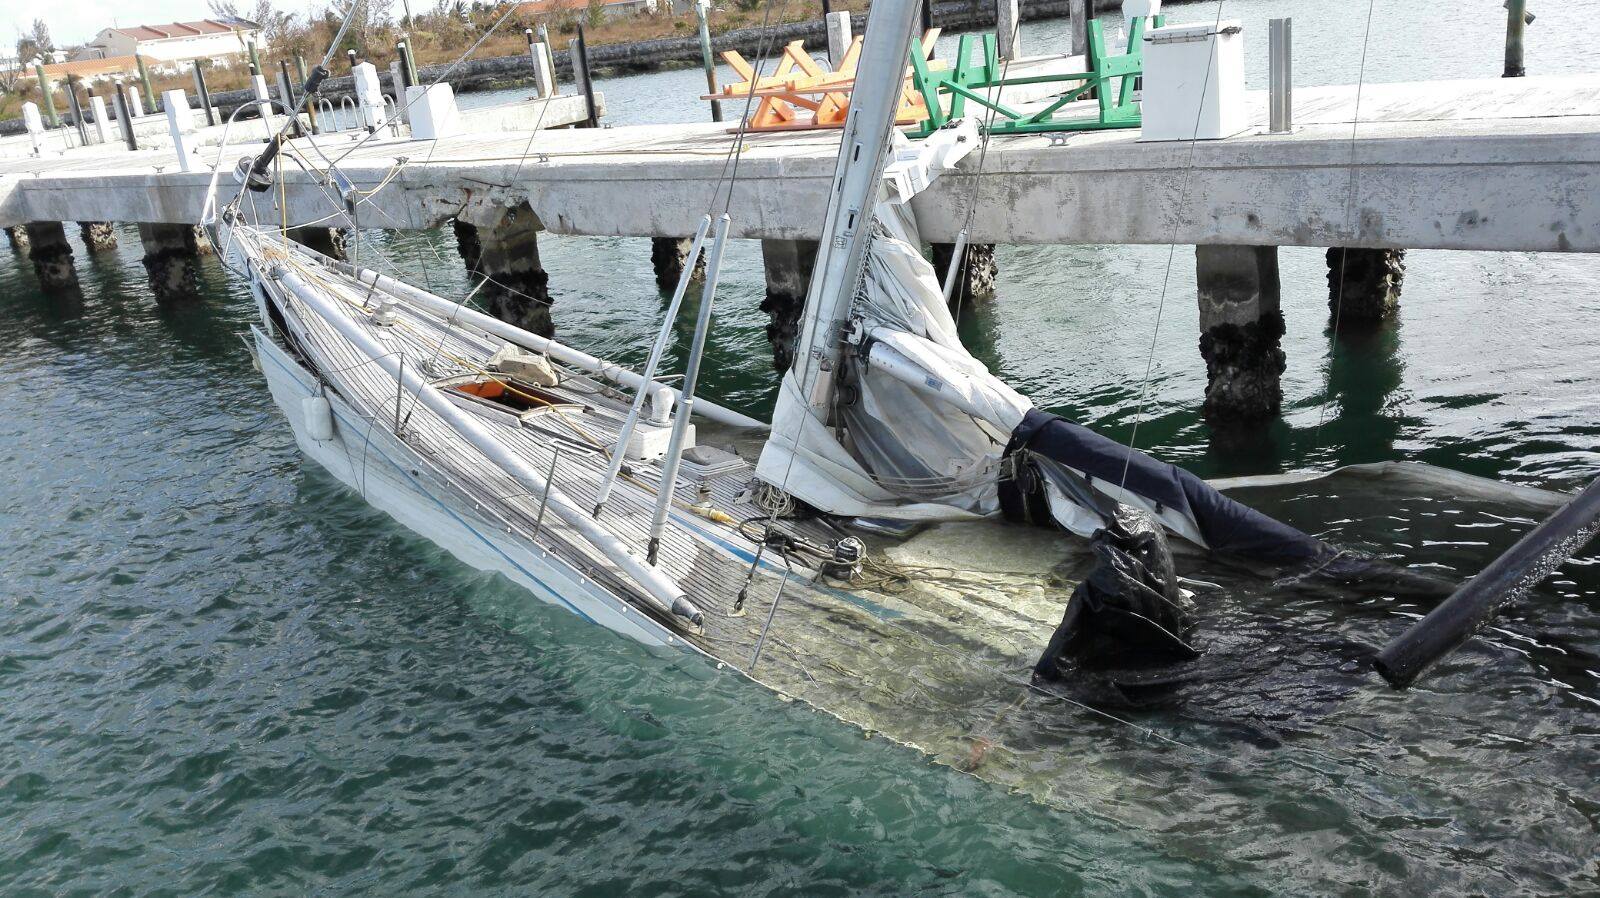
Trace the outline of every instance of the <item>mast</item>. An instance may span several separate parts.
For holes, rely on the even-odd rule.
[[[800,393],[813,414],[826,423],[834,376],[840,357],[842,332],[861,273],[870,236],[874,208],[893,131],[921,0],[877,0],[871,7],[841,143],[822,235],[807,295],[795,365]]]

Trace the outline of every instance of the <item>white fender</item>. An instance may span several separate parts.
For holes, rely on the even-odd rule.
[[[331,440],[334,436],[333,422],[330,403],[323,395],[306,396],[301,402],[306,435],[319,443]]]

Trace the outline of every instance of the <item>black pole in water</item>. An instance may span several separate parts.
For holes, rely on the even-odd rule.
[[[922,30],[924,34],[934,27],[933,4],[935,0],[924,0],[921,9],[921,16]]]
[[[822,8],[825,18],[832,13],[830,0],[821,0]]]
[[[582,126],[589,128],[598,127],[598,119],[592,82],[592,73],[590,69],[583,25],[580,22],[577,26],[576,38],[572,45],[573,56],[572,61],[575,72],[581,79],[585,101],[587,116]]]
[[[1378,671],[1394,688],[1407,688],[1436,662],[1456,649],[1491,620],[1502,603],[1528,592],[1600,531],[1600,478],[1596,478],[1587,488],[1526,535],[1432,611],[1382,648],[1373,661]]]

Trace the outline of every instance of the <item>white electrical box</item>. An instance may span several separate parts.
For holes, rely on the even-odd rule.
[[[1237,19],[1211,23],[1172,25],[1150,30],[1145,37],[1140,141],[1209,140],[1222,139],[1245,131],[1248,124],[1245,97],[1242,26]]]
[[[411,86],[406,88],[406,101],[412,139],[438,139],[453,136],[461,132],[459,113],[449,84],[441,82],[430,86]]]
[[[663,457],[669,449],[672,428],[671,424],[653,424],[640,419],[633,430],[625,451],[625,458],[630,460],[653,461]],[[691,422],[686,429],[684,443],[684,450],[692,449],[695,445],[695,427]]]

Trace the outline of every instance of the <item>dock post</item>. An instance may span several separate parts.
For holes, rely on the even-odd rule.
[[[409,125],[409,105],[406,101],[406,94],[407,86],[402,62],[397,59],[390,62],[389,71],[392,87],[395,93],[395,101],[396,113],[401,123]]]
[[[1211,422],[1255,423],[1279,414],[1282,397],[1280,378],[1287,363],[1279,344],[1285,328],[1280,306],[1280,284],[1276,246],[1222,246],[1196,245],[1198,301],[1201,334],[1199,346],[1208,371],[1204,413]]]
[[[1292,18],[1275,18],[1269,20],[1269,132],[1274,133],[1284,133],[1292,130]]]
[[[259,116],[264,125],[267,138],[270,142],[275,132],[272,120],[273,113],[270,95],[265,78],[261,73],[252,74],[251,81]]]
[[[768,314],[769,322],[766,331],[773,353],[773,367],[780,375],[788,371],[793,361],[800,330],[800,322],[818,249],[818,241],[802,240],[763,239],[761,244],[766,290],[760,309]]]
[[[73,116],[73,121],[79,136],[81,146],[87,146],[90,142],[90,137],[85,118],[83,109],[79,101],[76,91],[76,84],[70,75],[66,80],[66,93]]]
[[[127,150],[138,150],[137,140],[132,125],[132,116],[127,96],[123,89],[123,83],[119,80],[114,82],[113,96],[116,106],[118,120]]]
[[[1346,323],[1373,323],[1390,316],[1398,308],[1406,267],[1404,249],[1330,248],[1327,252],[1329,299],[1330,312],[1340,321]]]
[[[196,296],[199,292],[197,275],[200,250],[194,226],[182,224],[140,223],[138,227],[144,251],[143,263],[148,275],[152,291],[158,300]]]
[[[979,244],[969,243],[966,247],[962,269],[958,273],[955,290],[951,296],[950,302],[953,310],[964,306],[973,299],[992,298],[998,273],[993,244]],[[941,283],[949,270],[955,250],[955,244],[931,243],[933,268]]]
[[[195,151],[190,136],[194,130],[192,110],[189,106],[185,93],[180,89],[166,91],[163,96],[163,104],[169,127],[169,134],[172,140],[180,170],[186,172],[191,171],[194,164],[193,156]]]
[[[158,110],[155,92],[149,74],[147,65],[141,54],[135,54],[135,60],[143,90],[144,99],[147,105],[141,111],[146,114],[154,115]]]
[[[921,32],[924,34],[930,30],[935,26],[935,22],[933,12],[933,5],[936,0],[923,0],[921,7]],[[920,34],[917,39],[920,40]]]
[[[377,68],[368,61],[355,64],[352,71],[358,111],[360,118],[358,125],[373,133],[386,123],[386,113]]]
[[[307,99],[305,106],[308,123],[313,134],[319,134],[323,132],[318,120],[315,99],[315,96]],[[308,80],[308,74],[303,56],[297,53],[295,57],[296,74],[298,79],[297,84],[304,85]]]
[[[829,58],[831,66],[837,70],[852,41],[852,25],[849,11],[842,10],[835,12],[829,12],[825,14],[827,33]]]
[[[1069,48],[1071,56],[1083,56],[1087,54],[1087,21],[1092,15],[1090,4],[1091,0],[1069,0],[1068,9],[1070,43]]]
[[[536,96],[541,99],[547,99],[554,96],[554,72],[551,66],[547,46],[535,39],[535,32],[531,29],[525,29],[525,36],[527,40]]]
[[[290,239],[326,256],[340,260],[346,260],[346,233],[343,229],[318,226],[289,227],[287,234]]]
[[[996,38],[998,58],[1003,61],[1015,60],[1022,56],[1020,40],[1020,13],[1018,0],[996,0]]]
[[[197,60],[192,63],[193,75],[198,98],[208,126],[213,126],[217,125],[216,113],[213,109],[211,99],[203,70],[203,60]]]
[[[80,236],[87,250],[92,254],[106,252],[116,249],[118,243],[116,235],[110,222],[102,221],[83,221],[78,223],[80,228]]]
[[[536,28],[539,43],[543,44],[547,53],[552,82],[552,86],[555,93],[559,93],[559,72],[555,62],[553,45],[550,39],[547,26],[540,23]]]
[[[1524,29],[1530,18],[1527,14],[1525,0],[1507,0],[1504,7],[1507,11],[1507,20],[1503,77],[1508,78],[1525,76],[1524,59]]]
[[[35,70],[44,107],[45,117],[52,129],[60,126],[60,121],[53,101],[53,86],[45,73],[43,63],[35,62]]]
[[[537,236],[542,224],[526,203],[515,208],[495,207],[484,210],[470,210],[453,223],[460,253],[474,281],[487,280],[477,294],[483,297],[489,313],[499,319],[545,337],[554,336],[547,274],[542,268],[538,250]]]
[[[651,259],[658,287],[663,291],[673,291],[682,275],[684,265],[693,242],[691,238],[652,237]],[[690,277],[703,280],[705,273],[705,261],[706,255],[702,252]]]
[[[11,249],[17,253],[27,253],[32,245],[25,225],[17,225],[4,228]]]
[[[109,144],[114,139],[110,124],[108,112],[103,98],[98,96],[90,95],[90,106],[95,125],[97,142],[101,144]]]
[[[592,80],[592,73],[589,63],[584,28],[581,22],[577,26],[576,41],[572,44],[574,73],[577,77],[585,100],[586,118],[579,126],[589,128],[599,127]]]
[[[719,92],[711,38],[709,31],[708,14],[709,0],[695,0],[694,5],[697,21],[702,63],[706,78],[708,93],[715,94]],[[723,122],[723,112],[721,100],[710,100],[711,117],[713,122]],[[829,23],[830,55],[833,36],[833,23]],[[846,20],[846,43],[848,46],[848,13],[844,13]]]
[[[32,155],[37,157],[43,154],[43,136],[45,132],[45,128],[36,104],[30,101],[22,104],[22,111],[25,128],[30,138]]]
[[[139,89],[135,84],[124,84],[123,92],[129,114],[130,121],[144,117],[143,103]]]
[[[26,226],[29,248],[29,256],[42,287],[48,292],[76,291],[79,285],[73,261],[73,254],[61,222],[29,222]]]

